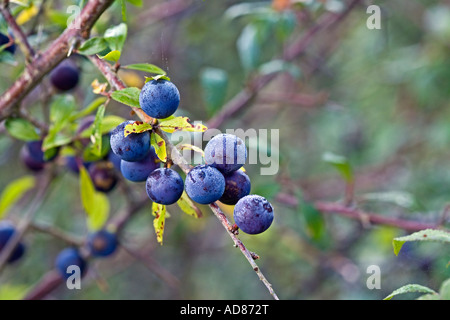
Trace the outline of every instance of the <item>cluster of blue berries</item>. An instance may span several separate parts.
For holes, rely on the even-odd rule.
[[[204,150],[206,164],[196,166],[189,171],[184,182],[181,176],[174,169],[161,167],[154,149],[150,144],[151,131],[136,133],[125,132],[127,125],[135,122],[130,120],[122,123],[112,131],[110,144],[113,152],[121,158],[120,168],[123,176],[129,180],[136,182],[145,181],[147,195],[154,202],[159,204],[168,205],[175,203],[181,198],[184,189],[192,201],[202,204],[210,204],[217,201],[230,205],[235,205],[234,218],[237,225],[242,231],[251,234],[256,234],[265,231],[271,224],[273,220],[273,209],[270,203],[263,197],[256,195],[250,195],[251,183],[247,174],[241,169],[247,158],[247,149],[242,139],[230,134],[221,134],[214,137],[208,142]],[[147,82],[142,89],[139,99],[142,110],[151,117],[159,119],[169,117],[177,110],[180,100],[180,95],[178,90],[172,82],[160,79]]]

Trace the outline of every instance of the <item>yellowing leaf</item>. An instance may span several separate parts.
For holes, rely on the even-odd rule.
[[[31,4],[28,8],[27,8],[21,11],[19,15],[17,16],[16,21],[18,25],[23,25],[35,16],[36,16],[39,10],[39,8],[32,3]]]
[[[156,133],[152,133],[151,136],[151,144],[155,149],[155,151],[158,157],[161,161],[166,162],[167,160],[167,155],[166,144],[164,140],[157,134]]]
[[[134,133],[140,133],[151,130],[152,129],[152,125],[141,121],[136,121],[133,123],[129,124],[125,126],[124,131],[124,136],[126,137],[131,134]]]
[[[200,218],[202,217],[202,213],[201,211],[188,196],[184,190],[183,193],[181,197],[177,202],[177,204],[183,212],[196,218]]]
[[[85,210],[87,214],[87,225],[89,230],[92,231],[98,230],[103,227],[108,218],[109,214],[110,208],[109,200],[105,194],[96,191],[93,183],[87,170],[82,166],[80,168],[80,190],[82,203]]]
[[[191,150],[200,153],[202,156],[203,157],[205,156],[204,151],[200,148],[196,146],[188,144],[181,144],[176,146],[181,150]]]
[[[163,236],[165,224],[166,210],[166,206],[153,202],[152,207],[152,213],[155,217],[153,223],[158,242],[162,245],[163,241]]]
[[[425,229],[403,237],[394,238],[392,243],[393,245],[395,255],[398,255],[402,247],[405,242],[414,241],[434,241],[450,243],[450,233],[443,230]]]
[[[93,92],[96,94],[100,94],[106,92],[106,91],[108,84],[106,83],[101,83],[97,80],[99,79],[95,79],[91,84],[92,88],[93,88]]]
[[[7,211],[20,199],[23,194],[35,186],[35,178],[32,176],[25,176],[20,178],[13,181],[6,186],[2,193],[0,197],[0,220],[4,216]]]
[[[207,129],[207,127],[200,123],[198,123],[194,125],[189,122],[191,120],[187,117],[176,117],[168,120],[160,121],[159,127],[164,131],[171,133],[178,131],[201,132],[205,132]]]

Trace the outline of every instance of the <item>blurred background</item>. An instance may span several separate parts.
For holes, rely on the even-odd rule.
[[[382,215],[425,222],[437,222],[449,200],[450,168],[450,103],[450,2],[434,0],[359,1],[346,13],[350,1],[336,0],[272,1],[188,0],[144,1],[141,8],[127,4],[128,37],[120,61],[122,65],[144,62],[155,64],[164,69],[180,90],[181,102],[178,114],[224,129],[279,129],[280,139],[276,150],[271,150],[271,144],[248,143],[248,147],[279,155],[279,170],[276,175],[260,176],[261,164],[245,166],[252,182],[252,192],[270,200],[275,209],[275,222],[265,233],[253,236],[242,233],[238,236],[249,249],[261,256],[257,263],[281,299],[382,299],[400,286],[416,283],[438,290],[441,283],[450,276],[449,247],[441,243],[407,243],[397,257],[393,252],[392,239],[408,232],[388,226],[362,224],[336,214],[321,214],[312,209],[306,213],[301,203],[311,204],[315,201],[343,201],[346,185],[342,176],[322,156],[328,152],[343,157],[354,172],[355,198],[360,209]],[[111,258],[91,261],[91,270],[82,282],[82,290],[57,289],[49,297],[59,299],[271,299],[269,293],[208,207],[201,207],[204,217],[196,219],[181,212],[176,205],[169,206],[163,245],[156,243],[150,201],[128,223],[120,240],[148,259],[145,264],[121,249]],[[5,270],[0,278],[0,299],[17,298],[38,282],[53,265],[55,257],[65,244],[46,234],[31,231],[24,236],[28,249],[25,258]],[[67,170],[53,182],[49,194],[36,216],[36,221],[52,225],[82,238],[87,233],[85,214],[80,201],[78,176]],[[0,191],[12,180],[30,173],[18,160],[21,144],[4,132],[0,137]],[[38,45],[43,48],[62,31],[67,6],[74,1],[48,1]],[[95,99],[90,83],[103,77],[88,60],[80,59],[82,81],[73,94],[81,109]],[[122,21],[121,6],[116,2],[96,24],[91,35],[101,34],[109,27]],[[3,93],[23,69],[19,53],[16,65],[3,62],[0,88]],[[369,265],[378,265],[381,271],[381,289],[369,290],[366,285]],[[239,106],[237,112],[223,116],[224,109],[244,90],[251,92],[252,100]],[[128,86],[143,86],[144,72],[123,70],[118,73]],[[381,29],[369,29],[366,23],[371,14],[365,10],[373,3],[381,8]],[[109,194],[113,214],[127,205],[123,192],[118,187]],[[40,115],[38,86],[26,100],[31,112]],[[106,113],[130,117],[128,108],[112,101]],[[9,215],[18,222],[22,213],[20,203]],[[128,184],[139,193],[144,192],[144,184]],[[223,207],[231,222],[233,208]],[[414,294],[405,294],[397,299],[416,298]]]

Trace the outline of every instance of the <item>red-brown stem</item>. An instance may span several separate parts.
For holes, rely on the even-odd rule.
[[[347,206],[341,203],[321,201],[315,201],[313,204],[316,209],[325,214],[334,214],[357,220],[371,224],[376,224],[389,226],[413,232],[431,228],[432,229],[440,228],[440,223],[429,223],[385,216],[380,214],[369,212],[356,208]],[[294,207],[298,206],[298,199],[294,196],[282,193],[277,195],[276,200],[281,203]]]
[[[37,54],[33,60],[8,90],[0,96],[0,119],[7,117],[11,112],[13,107],[19,103],[41,80],[44,76],[64,59],[66,58],[72,45],[80,39],[85,39],[89,37],[90,31],[94,24],[100,16],[115,0],[89,0],[78,17],[74,21],[73,25],[81,27],[79,28],[68,28],[50,45],[48,49],[41,54]]]
[[[26,36],[22,30],[16,22],[9,9],[9,0],[4,0],[0,7],[0,11],[11,30],[17,42],[27,61],[27,62],[31,62],[35,54],[34,50],[29,43]]]

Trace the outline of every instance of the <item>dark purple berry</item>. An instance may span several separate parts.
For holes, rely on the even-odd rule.
[[[79,81],[79,69],[73,61],[69,60],[64,60],[55,68],[51,71],[50,76],[50,81],[53,86],[57,89],[61,91],[67,91],[71,90],[75,88]]]
[[[96,257],[105,257],[110,255],[116,251],[117,245],[118,243],[116,234],[115,234],[103,229],[95,232],[89,235],[88,238],[87,245],[91,254]]]
[[[96,162],[91,164],[88,169],[89,174],[95,187],[97,191],[105,192],[106,193],[112,190],[116,186],[118,179],[113,167],[110,162],[104,161]]]
[[[17,232],[14,226],[8,221],[1,221],[0,224],[0,253],[1,253],[3,249],[7,244],[8,242],[16,233]],[[17,246],[13,250],[7,262],[11,263],[21,258],[23,255],[25,251],[25,247],[23,243],[19,242]]]
[[[224,175],[225,179],[225,190],[222,196],[219,200],[223,203],[229,205],[235,205],[239,200],[245,196],[249,195],[251,188],[251,183],[248,175],[241,170],[237,170],[227,175]]]
[[[0,46],[2,46],[10,42],[10,37],[2,33],[0,33]],[[7,47],[5,47],[4,51],[7,51],[14,55],[16,48],[16,46],[14,42],[12,44]],[[12,37],[11,35],[11,39],[13,39]]]

